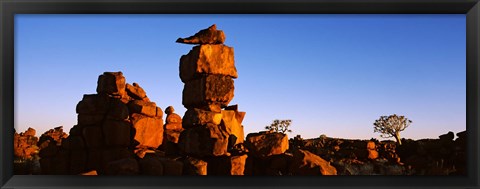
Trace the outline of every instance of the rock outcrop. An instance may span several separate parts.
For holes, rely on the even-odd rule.
[[[239,112],[237,108],[227,108],[234,95],[234,83],[233,79],[238,77],[237,71],[234,62],[234,49],[223,44],[225,37],[223,31],[216,30],[216,25],[212,26],[197,33],[193,36],[184,39],[180,38],[176,42],[191,44],[198,44],[187,55],[183,55],[180,59],[180,77],[184,84],[182,103],[187,109],[182,120],[182,126],[185,130],[181,133],[178,144],[182,153],[201,160],[207,163],[207,174],[242,175],[244,167],[240,166],[245,164],[246,155],[242,154],[237,154],[240,156],[230,156],[235,145],[243,143],[244,139],[243,127],[241,124],[246,112]],[[226,168],[229,170],[220,170],[220,168]]]
[[[39,153],[39,148],[37,145],[38,139],[39,138],[35,136],[36,132],[34,128],[28,128],[26,131],[19,134],[15,132],[14,135],[14,157],[20,159],[24,160],[31,159],[37,154]]]
[[[57,141],[58,135],[53,132],[51,137],[55,143],[55,148],[49,143],[45,144],[40,137],[39,145],[47,146],[40,151],[42,169],[47,174],[79,174],[94,170],[101,174],[139,174],[139,166],[134,153],[141,159],[147,152],[153,152],[162,144],[164,132],[163,127],[163,110],[150,101],[146,93],[137,83],[127,84],[122,72],[105,72],[98,77],[97,94],[85,94],[82,100],[77,104],[76,111],[78,115],[78,123],[71,129],[68,137],[61,137],[63,142]]]

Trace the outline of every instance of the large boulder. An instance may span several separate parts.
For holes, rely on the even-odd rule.
[[[336,168],[332,166],[329,162],[314,154],[308,151],[304,150],[295,150],[293,154],[293,162],[290,167],[290,173],[292,173],[292,175],[299,175],[303,176],[308,175],[337,175],[337,173]]]
[[[242,155],[234,156],[227,156],[213,157],[209,158],[207,168],[208,175],[244,175],[246,160],[248,156],[247,157],[247,153]]]
[[[173,130],[168,129],[164,130],[164,140],[169,141],[167,142],[178,143],[180,136],[183,130],[184,129],[177,130]]]
[[[38,153],[40,149],[37,145],[38,141],[38,137],[35,137],[36,132],[33,128],[29,128],[24,132],[19,134],[15,132],[14,135],[14,142],[13,140],[14,146],[14,155],[16,158],[25,159],[29,159],[33,158],[34,155]]]
[[[246,138],[245,145],[251,153],[253,155],[257,157],[263,157],[261,158],[267,157],[273,155],[283,154],[289,148],[289,144],[288,137],[286,134],[272,132],[262,132],[258,133],[252,133],[248,134]]]
[[[126,91],[128,95],[134,99],[141,100],[147,98],[146,92],[141,88],[139,84],[135,83],[134,83],[131,85],[127,83],[126,86]]]
[[[180,150],[187,154],[198,157],[211,156],[219,156],[227,154],[228,146],[228,139],[229,135],[226,131],[221,129],[219,126],[211,124],[206,124],[208,125],[196,127],[188,129],[182,132],[180,136],[179,143]]]
[[[441,141],[453,141],[453,140],[455,136],[453,132],[449,131],[448,133],[441,135],[439,137]]]
[[[106,114],[108,110],[110,98],[106,95],[104,94],[100,95],[96,94],[85,94],[84,96],[83,94],[83,99],[77,104],[76,108],[76,112],[79,114]]]
[[[163,140],[163,120],[160,118],[150,117],[139,114],[133,113],[131,117],[132,122],[134,130],[134,140],[139,143],[137,146],[147,147],[154,148],[158,148],[162,144]]]
[[[234,82],[232,78],[228,76],[218,75],[204,75],[198,79],[192,80],[185,83],[183,91],[182,100],[183,105],[188,109],[195,107],[203,106],[214,103],[218,103],[222,106],[227,106],[229,102],[233,99],[234,95]]]
[[[203,125],[209,124],[218,125],[221,123],[222,119],[222,113],[217,113],[200,109],[196,108],[191,108],[186,111],[182,122],[183,128],[187,129],[190,128]]]
[[[162,163],[159,159],[155,154],[146,154],[143,158],[139,159],[140,170],[142,175],[153,175],[158,176],[163,175],[164,169],[164,167]]]
[[[163,157],[159,157],[158,160],[162,163],[163,167],[163,175],[168,176],[178,176],[182,175],[183,171],[183,163],[179,161],[177,161],[173,159]]]
[[[130,145],[131,125],[129,122],[123,121],[113,120],[107,119],[102,126],[102,132],[103,130],[105,144],[110,147],[127,147]]]
[[[85,139],[85,143],[88,148],[93,148],[97,149],[103,147],[104,142],[103,141],[104,137],[102,133],[102,128],[99,126],[93,125],[95,126],[91,126],[83,128],[83,138]]]
[[[192,36],[191,36],[187,38],[179,38],[175,41],[178,43],[191,44],[220,44],[224,43],[225,40],[225,36],[223,31],[222,30],[218,30],[217,31],[215,23],[213,25],[206,29],[201,30]]]
[[[209,74],[222,75],[234,78],[238,77],[237,71],[234,64],[234,48],[223,45],[201,45],[193,47],[191,51],[187,55],[183,55],[180,60],[180,76],[181,80],[185,83],[192,80],[197,79],[203,74]]]
[[[242,124],[241,124],[245,115],[245,112],[240,112],[232,110],[221,110],[221,115],[222,113],[220,126],[225,128],[224,129],[231,135],[235,135],[236,139],[233,144],[239,144],[244,142],[244,129]]]
[[[152,102],[148,102],[141,100],[133,100],[128,103],[129,110],[131,114],[134,113],[142,114],[151,117],[162,117],[156,115],[159,114],[163,115],[163,111],[160,110],[161,113],[157,113],[157,108],[156,103]]]
[[[98,94],[109,94],[109,95],[122,97],[126,95],[126,91],[125,90],[126,86],[126,82],[125,77],[124,77],[122,72],[104,72],[103,74],[99,76],[97,84],[97,88],[96,90]]]

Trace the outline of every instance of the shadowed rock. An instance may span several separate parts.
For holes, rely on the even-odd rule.
[[[192,36],[185,38],[179,38],[175,41],[178,43],[191,44],[220,44],[224,43],[225,39],[225,36],[223,31],[219,30],[216,29],[216,25],[214,23],[213,25],[206,29],[201,30]]]
[[[182,94],[182,102],[184,106],[188,109],[195,107],[207,105],[213,103],[218,103],[223,106],[227,106],[229,102],[233,99],[234,95],[234,81],[230,77],[219,75],[206,75],[199,79],[193,80],[186,83],[183,90]]]
[[[97,86],[97,93],[101,94],[103,93],[108,94],[114,96],[122,97],[126,95],[125,87],[126,89],[125,77],[124,77],[122,72],[104,72],[102,76],[101,74],[98,79]]]

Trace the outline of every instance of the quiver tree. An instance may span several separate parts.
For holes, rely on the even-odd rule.
[[[284,133],[285,134],[287,132],[291,132],[293,131],[287,128],[291,125],[291,120],[279,120],[277,119],[273,121],[271,125],[265,127],[265,129],[266,129],[272,132]]]
[[[392,115],[388,116],[381,116],[380,119],[376,120],[374,124],[374,132],[376,132],[381,133],[380,137],[387,138],[394,137],[399,145],[401,145],[401,143],[400,132],[406,129],[406,128],[413,122],[404,116],[398,116],[395,114]]]

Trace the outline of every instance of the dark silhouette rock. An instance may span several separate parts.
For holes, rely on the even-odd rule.
[[[184,168],[183,166],[183,171],[184,175],[207,175],[207,162],[202,160],[191,157],[186,157],[183,162]]]
[[[122,72],[104,72],[103,74],[99,76],[97,84],[97,88],[96,90],[98,94],[106,94],[121,98],[126,95],[126,91],[125,90],[126,86],[126,82],[125,77],[124,77]]]
[[[208,175],[244,175],[246,160],[248,156],[245,153],[244,155],[234,156],[226,156],[212,157],[208,159],[207,171]]]
[[[455,137],[454,133],[450,131],[451,132],[449,132],[446,134],[441,135],[439,136],[440,140],[445,141],[453,141],[454,137]]]
[[[187,129],[181,133],[179,141],[179,146],[181,150],[187,154],[198,157],[211,156],[217,156],[226,155],[228,152],[228,139],[229,135],[226,131],[221,129],[219,126],[211,124],[206,124],[208,125]]]
[[[139,160],[140,170],[141,174],[144,175],[151,175],[160,176],[164,174],[163,164],[162,163],[158,158],[158,157],[153,154],[146,154],[143,158]]]
[[[138,163],[135,159],[131,158],[125,158],[127,159],[122,159],[114,161],[108,163],[106,171],[107,176],[108,175],[138,175],[139,173],[139,167]]]
[[[205,106],[212,103],[219,103],[223,106],[227,106],[229,102],[233,99],[234,95],[234,84],[233,79],[227,76],[217,75],[207,75],[197,79],[186,82],[183,91],[183,95],[182,102],[184,106],[188,109],[195,107],[201,106]]]

